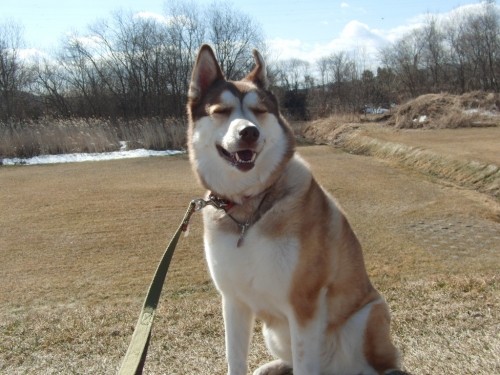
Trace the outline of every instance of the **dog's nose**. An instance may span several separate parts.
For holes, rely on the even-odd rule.
[[[242,141],[249,143],[253,143],[257,141],[260,135],[260,133],[256,126],[247,126],[246,127],[241,130],[240,130],[239,134]]]

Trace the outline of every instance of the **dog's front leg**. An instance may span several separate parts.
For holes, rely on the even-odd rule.
[[[253,328],[254,318],[252,311],[248,306],[234,298],[225,296],[223,298],[223,309],[225,329],[226,354],[228,365],[228,375],[246,375],[248,367],[247,360],[250,341]]]
[[[321,371],[321,351],[324,340],[324,332],[326,328],[326,323],[327,307],[324,298],[325,294],[321,293],[316,303],[317,308],[313,315],[307,316],[303,314],[295,308],[289,320],[291,337],[292,350],[293,370],[293,375],[319,375]]]
[[[320,362],[320,344],[321,346],[320,331],[318,321],[312,320],[305,324],[294,321],[290,326],[291,332],[293,366],[293,375],[319,375],[321,367]]]

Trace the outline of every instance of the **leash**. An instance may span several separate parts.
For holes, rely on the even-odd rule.
[[[154,316],[169,266],[181,232],[185,232],[188,227],[189,221],[193,213],[202,209],[208,205],[212,205],[218,209],[223,208],[223,202],[221,202],[211,196],[207,201],[203,199],[194,199],[190,203],[182,221],[166,249],[162,257],[152,280],[128,348],[120,369],[118,375],[141,375],[145,362],[151,336],[151,332]]]

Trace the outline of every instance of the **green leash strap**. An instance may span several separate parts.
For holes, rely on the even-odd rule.
[[[151,335],[152,326],[155,313],[169,266],[181,232],[186,231],[192,214],[205,206],[205,201],[199,199],[191,201],[182,222],[171,240],[158,266],[148,291],[145,301],[135,328],[133,333],[132,338],[118,374],[121,375],[138,375],[142,374]]]

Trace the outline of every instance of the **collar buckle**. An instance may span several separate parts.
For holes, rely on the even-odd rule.
[[[212,193],[209,195],[209,199],[206,203],[218,209],[221,209],[227,212],[229,210],[235,205],[235,203],[231,201],[218,197]]]

